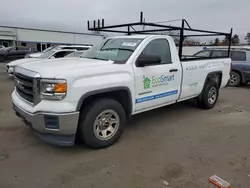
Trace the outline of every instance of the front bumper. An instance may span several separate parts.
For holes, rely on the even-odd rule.
[[[79,114],[79,112],[61,113],[43,112],[39,112],[32,114],[26,111],[20,107],[13,103],[13,108],[17,116],[23,120],[23,122],[34,130],[40,138],[46,142],[58,145],[65,146],[70,146],[74,145],[78,122]]]

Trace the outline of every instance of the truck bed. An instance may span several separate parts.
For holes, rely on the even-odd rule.
[[[210,72],[215,72],[221,75],[221,81],[220,86],[221,88],[226,86],[230,77],[229,73],[231,68],[231,59],[229,58],[215,58],[213,59],[205,59],[201,60],[195,59],[197,60],[183,61],[181,62],[182,68],[183,70],[181,91],[182,91],[179,98],[180,101],[183,100],[197,96],[197,93],[201,93],[202,90],[206,79]]]

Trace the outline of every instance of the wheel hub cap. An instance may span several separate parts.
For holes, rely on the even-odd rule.
[[[232,74],[230,76],[230,83],[232,84],[236,82],[237,80],[236,76]]]
[[[215,100],[216,102],[217,96],[217,91],[215,87],[213,87],[209,90],[208,97],[208,101],[210,104],[214,104]]]
[[[94,133],[96,137],[100,140],[108,140],[113,137],[116,133],[119,127],[120,123],[120,119],[117,113],[113,110],[105,110],[98,115],[95,121],[94,129]]]
[[[107,118],[103,118],[100,120],[99,127],[101,130],[104,130],[110,126],[110,120]]]

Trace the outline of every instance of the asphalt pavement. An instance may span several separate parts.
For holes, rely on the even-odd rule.
[[[248,188],[250,184],[250,115],[250,86],[221,89],[219,99],[215,108],[210,110],[203,110],[196,107],[194,101],[169,106],[134,116],[128,123],[124,134],[118,143],[106,149],[98,150],[93,150],[79,144],[73,147],[59,147],[45,143],[35,136],[31,130],[23,124],[15,115],[12,110],[11,93],[13,89],[13,80],[9,78],[5,72],[5,64],[0,63],[0,188],[90,188],[164,188],[168,182],[170,188],[205,188],[213,186],[207,181],[209,177],[215,174],[229,182],[232,188]]]

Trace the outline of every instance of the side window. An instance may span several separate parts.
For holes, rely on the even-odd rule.
[[[72,53],[73,52],[75,51],[65,51],[65,55],[63,57]]]
[[[72,50],[70,49],[75,49],[75,47],[62,47],[61,49]]]
[[[161,57],[161,64],[171,64],[171,54],[169,44],[167,40],[165,39],[156,39],[150,42],[149,42],[145,48],[142,53],[144,55],[157,55]]]
[[[210,57],[210,51],[206,50],[199,52],[194,55],[196,57]]]
[[[228,52],[224,50],[225,51],[221,50],[219,51],[212,51],[212,53],[211,57],[226,57]]]
[[[232,51],[231,53],[231,57],[232,61],[246,61],[246,52],[240,51]]]
[[[90,48],[86,47],[76,47],[75,49],[80,51],[83,50],[88,50]]]
[[[70,53],[72,53],[72,51],[60,51],[62,52],[58,52],[53,55],[55,58],[62,58]]]

